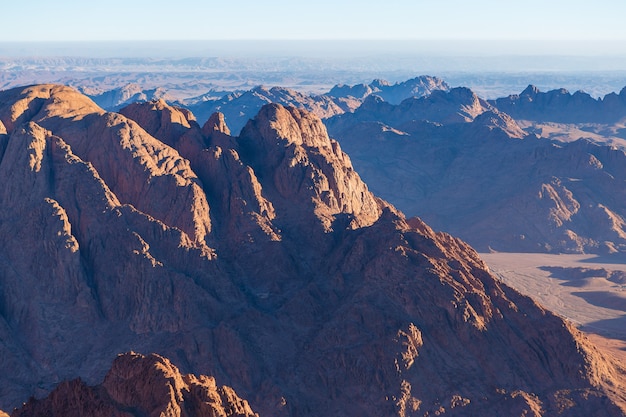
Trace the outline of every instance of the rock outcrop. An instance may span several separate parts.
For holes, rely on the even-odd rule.
[[[6,127],[0,168],[0,324],[0,409],[11,410],[32,396],[49,400],[32,400],[24,410],[58,407],[66,416],[86,403],[107,414],[159,415],[164,406],[168,415],[202,415],[189,396],[217,399],[214,389],[179,374],[165,356],[184,374],[211,375],[249,401],[250,409],[231,392],[217,390],[222,401],[236,404],[225,414],[281,416],[478,415],[623,416],[626,393],[624,367],[603,356],[578,330],[497,280],[468,245],[446,234],[436,233],[418,218],[410,219],[370,193],[337,143],[329,139],[321,120],[305,111],[273,104],[264,106],[238,137],[229,136],[220,121],[204,130],[184,111],[159,102],[145,103],[121,114],[107,113],[71,89],[57,86],[36,86],[0,92],[0,120]],[[155,352],[162,357],[121,356],[109,373],[108,368],[119,351]],[[158,380],[149,391],[126,389],[135,379],[139,385]],[[561,197],[567,209],[554,215],[560,220],[576,207]]]
[[[152,417],[166,416],[171,417],[191,416],[202,417],[259,417],[252,410],[247,401],[239,398],[232,388],[225,386],[218,387],[214,378],[205,376],[184,375],[167,359],[155,354],[145,356],[134,353],[127,353],[117,357],[102,383],[96,386],[89,386],[79,379],[61,383],[45,399],[37,400],[33,398],[12,413],[12,417],[61,416],[69,417],[76,416],[118,416],[123,417],[141,415]]]

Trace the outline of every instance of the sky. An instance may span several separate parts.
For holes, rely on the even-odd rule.
[[[314,39],[379,40],[401,39],[414,40],[547,40],[626,41],[626,26],[623,21],[626,11],[626,0],[388,0],[375,2],[364,0],[322,0],[301,2],[296,0],[117,0],[97,1],[73,0],[37,0],[19,1],[1,0],[0,9],[3,16],[0,42],[66,41],[175,40],[273,39],[280,40]]]

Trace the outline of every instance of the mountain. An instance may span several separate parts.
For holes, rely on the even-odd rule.
[[[85,89],[84,94],[91,98],[96,104],[106,110],[115,111],[130,104],[137,102],[143,102],[161,99],[171,101],[172,99],[164,88],[158,88],[146,90],[136,83],[130,83],[121,87],[101,92],[91,91]]]
[[[562,123],[613,123],[626,119],[626,87],[618,94],[614,93],[607,94],[601,99],[595,99],[585,92],[579,91],[572,94],[565,89],[559,89],[543,92],[533,85],[529,85],[521,94],[500,98],[489,102],[495,107],[517,119],[539,121],[544,122],[548,121]]]
[[[102,383],[96,386],[88,386],[81,379],[60,383],[49,396],[41,400],[31,399],[21,407],[12,413],[12,417],[41,416],[131,416],[135,415],[156,416],[188,416],[259,417],[251,409],[247,401],[241,399],[231,388],[226,386],[218,387],[214,378],[204,376],[182,375],[177,367],[165,358],[154,354],[146,356],[130,352],[117,357]]]
[[[437,90],[441,90],[446,91],[450,89],[446,82],[436,77],[426,76],[420,76],[405,81],[392,84],[385,80],[377,79],[368,85],[364,84],[358,84],[353,86],[342,84],[334,86],[326,95],[337,98],[349,98],[364,99],[373,94],[392,104],[398,104],[405,99],[413,97],[421,97],[426,96]]]
[[[623,149],[608,143],[598,143],[583,139],[567,143],[548,140],[528,134],[509,116],[478,97],[468,89],[460,88],[447,92],[437,91],[427,98],[408,99],[396,106],[372,97],[353,113],[334,117],[326,121],[329,131],[342,145],[352,157],[356,167],[374,191],[410,215],[418,215],[435,228],[460,236],[481,251],[493,250],[519,252],[609,253],[626,251],[626,196],[622,185],[626,179],[626,155]]]
[[[325,95],[315,96],[306,95],[295,90],[281,87],[266,88],[261,85],[248,91],[240,93],[238,92],[229,94],[217,100],[210,100],[184,105],[189,109],[202,121],[207,120],[210,115],[216,112],[223,113],[232,132],[239,132],[249,120],[255,116],[262,106],[271,103],[275,103],[305,109],[323,118],[339,114],[356,107],[358,102],[350,99],[334,99]]]
[[[418,120],[425,120],[436,123],[457,123],[473,121],[477,116],[488,111],[494,112],[496,110],[484,100],[480,98],[468,88],[458,87],[448,91],[440,90],[434,90],[431,94],[421,97],[411,97],[404,100],[398,105],[391,104],[378,95],[368,96],[359,108],[351,114],[340,115],[327,122],[329,126],[333,127],[344,119],[352,123],[356,121],[374,121],[383,123],[388,125],[399,126]]]
[[[253,118],[261,107],[269,103],[274,103],[304,109],[324,119],[346,112],[351,112],[361,105],[364,99],[373,93],[389,101],[398,101],[410,97],[419,97],[427,95],[436,90],[445,90],[449,88],[445,82],[435,77],[421,76],[400,83],[392,84],[383,80],[375,80],[369,85],[357,85],[353,86],[337,85],[326,94],[316,95],[307,95],[291,89],[280,87],[267,88],[259,86],[245,92],[237,92],[226,95],[218,100],[207,100],[202,102],[192,101],[182,103],[185,107],[191,110],[197,117],[199,121],[204,122],[214,112],[223,113],[232,132],[239,132],[249,119]]]
[[[273,104],[263,106],[237,137],[229,135],[223,115],[214,115],[201,127],[190,112],[159,101],[135,104],[116,113],[105,112],[91,100],[66,86],[39,85],[0,92],[0,120],[6,132],[0,136],[0,289],[0,409],[11,410],[32,396],[52,398],[47,402],[29,401],[19,416],[43,408],[100,404],[116,394],[115,410],[143,415],[160,406],[195,407],[171,362],[183,374],[211,375],[217,384],[231,386],[260,416],[501,415],[624,416],[626,397],[624,366],[601,354],[577,329],[496,279],[470,246],[448,234],[436,233],[419,218],[409,218],[370,192],[337,142],[329,138],[321,119],[304,110]],[[122,382],[110,383],[110,364],[120,352],[157,353],[142,359],[137,381],[156,381],[149,397],[124,409],[129,393]],[[492,127],[490,112],[483,112],[472,123],[486,115],[482,128]],[[158,384],[163,372],[173,378]]]

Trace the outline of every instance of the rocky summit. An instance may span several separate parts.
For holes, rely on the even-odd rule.
[[[535,416],[624,416],[626,408],[626,374],[623,366],[606,357],[568,323],[497,280],[470,246],[448,234],[436,233],[419,218],[409,218],[370,192],[337,142],[330,139],[320,119],[306,111],[275,104],[265,105],[235,138],[218,114],[201,127],[191,113],[156,100],[130,106],[117,113],[105,112],[86,97],[65,86],[40,85],[0,92],[0,236],[0,407],[16,415],[75,415],[77,409],[95,415],[232,416],[326,416],[457,416],[480,415]],[[472,101],[459,117],[480,117],[482,103]]]
[[[172,416],[259,417],[251,409],[247,401],[241,399],[231,388],[226,386],[218,387],[214,378],[204,376],[184,375],[167,359],[155,354],[146,356],[130,352],[117,357],[102,383],[97,386],[88,386],[80,379],[64,382],[58,385],[49,396],[41,400],[32,398],[12,414],[13,417],[28,416],[87,416],[128,417],[140,415],[145,416]]]

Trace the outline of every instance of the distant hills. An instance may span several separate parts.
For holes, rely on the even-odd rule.
[[[423,76],[393,84],[383,80],[374,80],[371,84],[345,85],[336,85],[327,94],[315,95],[305,94],[290,88],[259,86],[247,91],[236,91],[227,93],[220,97],[215,97],[216,93],[212,92],[204,96],[181,101],[168,100],[172,103],[185,107],[193,112],[198,121],[203,124],[215,111],[224,114],[226,122],[234,133],[238,133],[243,127],[258,111],[265,104],[274,103],[306,109],[321,118],[328,118],[335,115],[353,111],[360,106],[364,99],[373,94],[383,97],[392,102],[398,102],[409,97],[421,97],[439,89],[446,90],[450,87],[442,80],[435,77]],[[161,98],[167,99],[161,89],[141,91],[135,83],[96,95],[87,94],[99,105],[108,110],[117,110],[124,106],[137,101],[143,102]]]
[[[512,95],[494,100],[490,100],[490,103],[502,111],[517,119],[541,122],[549,122],[579,124],[584,123],[614,123],[626,120],[626,86],[621,90],[619,94],[615,93],[606,94],[602,99],[595,99],[585,92],[579,91],[572,94],[565,89],[560,89],[542,92],[535,86],[529,85],[524,91],[517,95]]]

